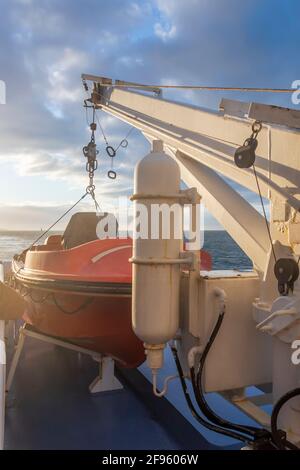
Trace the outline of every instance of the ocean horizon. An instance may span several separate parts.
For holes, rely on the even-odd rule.
[[[251,261],[226,231],[220,230],[206,230],[204,233],[204,242],[203,249],[212,257],[212,268],[216,270],[251,270],[253,266]],[[0,261],[10,262],[14,255],[20,253],[31,245],[43,232],[40,230],[0,230]],[[49,234],[62,234],[64,231],[55,231],[53,230],[43,236],[38,243],[41,244]]]

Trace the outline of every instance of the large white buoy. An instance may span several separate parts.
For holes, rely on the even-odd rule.
[[[163,366],[163,348],[176,334],[179,324],[179,298],[180,276],[180,254],[182,246],[182,224],[183,214],[180,202],[180,172],[178,164],[163,151],[163,142],[154,140],[152,152],[144,157],[137,165],[135,169],[134,186],[134,226],[138,229],[133,242],[133,269],[132,322],[135,333],[144,342],[149,367],[154,371]]]

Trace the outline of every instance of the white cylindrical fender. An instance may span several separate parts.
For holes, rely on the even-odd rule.
[[[175,336],[179,325],[179,303],[180,269],[180,254],[182,246],[182,229],[183,213],[180,201],[180,170],[176,162],[163,151],[163,142],[154,140],[153,151],[142,159],[135,168],[134,187],[134,224],[135,232],[133,244],[133,268],[132,319],[133,327],[137,336],[144,342],[149,366],[153,369],[161,368],[163,361],[163,350],[166,343]]]

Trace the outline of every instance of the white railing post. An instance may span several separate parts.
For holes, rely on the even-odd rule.
[[[4,446],[4,437],[5,415],[5,392],[6,370],[6,359],[5,336],[5,322],[0,319],[0,450],[3,450]],[[0,282],[4,282],[4,267],[2,262],[0,262]]]

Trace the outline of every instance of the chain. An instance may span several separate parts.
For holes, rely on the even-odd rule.
[[[87,194],[89,194],[92,198],[94,202],[97,214],[101,212],[101,208],[96,198],[95,193],[95,185],[90,186],[90,184],[86,189]]]
[[[86,189],[86,193],[90,195],[94,202],[97,213],[102,211],[96,199],[95,193],[94,174],[98,167],[97,156],[99,152],[96,145],[95,140],[95,132],[97,128],[97,124],[95,122],[95,107],[93,107],[93,119],[90,125],[91,133],[91,137],[90,141],[87,146],[83,147],[83,153],[87,160],[86,163],[86,170],[88,174],[89,179],[89,183]]]
[[[97,157],[98,153],[99,153],[96,147],[95,138],[95,133],[97,126],[94,119],[95,119],[95,110],[93,107],[93,121],[90,125],[91,133],[91,137],[90,141],[87,146],[86,145],[83,149],[83,153],[86,158],[87,158],[86,167],[86,171],[88,172],[89,178],[89,186],[87,187],[92,187],[94,184],[93,179],[94,181],[94,173],[96,170],[98,166]]]
[[[115,148],[111,145],[109,143],[104,131],[103,127],[100,122],[98,114],[96,112],[96,118],[103,137],[106,147],[105,149],[107,154],[111,159],[111,169],[108,171],[107,176],[111,179],[116,179],[117,175],[116,170],[115,172],[113,168],[114,166],[113,160],[115,156],[116,158],[117,153],[120,148],[127,148],[129,143],[127,138],[131,135],[130,134],[136,129],[132,126],[126,135]]]
[[[97,150],[95,156],[94,153],[96,148],[95,142],[95,136],[94,136],[97,126],[95,122],[95,118],[96,118],[99,128],[102,134],[105,145],[105,150],[107,154],[111,159],[111,167],[107,174],[108,178],[112,179],[116,179],[117,175],[116,171],[114,171],[114,157],[116,157],[117,153],[120,148],[127,148],[129,144],[128,139],[130,135],[135,129],[134,127],[131,127],[124,138],[123,138],[115,148],[111,145],[110,145],[105,133],[103,126],[101,124],[98,114],[97,114],[95,106],[93,106],[93,122],[90,126],[92,131],[91,141],[83,150],[84,155],[88,158],[87,166],[87,170],[90,176],[90,182],[87,190],[93,198],[97,208],[97,203],[94,196],[94,187],[93,180],[94,172],[97,168],[97,161],[96,156],[99,152]],[[85,92],[88,94],[89,90],[88,84],[84,78],[82,81]],[[88,107],[92,107],[87,105],[88,100],[84,100],[86,111],[86,118],[88,123]],[[90,153],[92,154],[91,159],[91,164],[89,163],[89,159],[88,155]],[[94,161],[95,169],[93,169],[92,161],[93,163]],[[93,143],[95,147],[93,148]]]
[[[255,121],[252,125],[252,133],[250,139],[252,140],[257,139],[257,137],[262,128],[262,123],[259,121]]]

